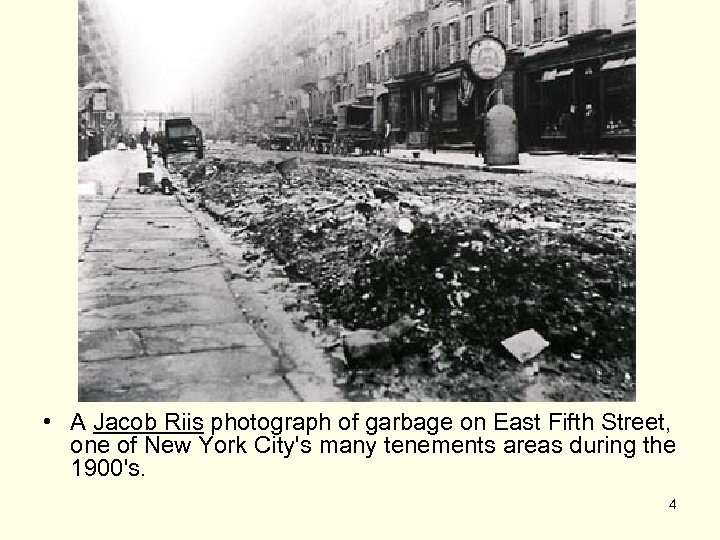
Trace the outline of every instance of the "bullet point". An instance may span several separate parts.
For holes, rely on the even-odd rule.
[[[50,424],[50,418],[44,418],[44,424]]]

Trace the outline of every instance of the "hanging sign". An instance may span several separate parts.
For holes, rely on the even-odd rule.
[[[93,95],[93,111],[98,112],[103,112],[107,110],[107,93],[102,92],[98,92]]]
[[[505,47],[500,40],[492,36],[483,36],[471,44],[469,50],[468,58],[471,69],[477,78],[488,81],[497,79],[505,69],[507,60]]]

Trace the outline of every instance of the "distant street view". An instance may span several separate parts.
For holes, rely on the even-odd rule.
[[[635,401],[636,392],[635,320],[636,316],[635,2],[627,0],[566,1],[316,0],[259,6],[253,2],[116,2],[78,1],[78,397],[79,401]]]

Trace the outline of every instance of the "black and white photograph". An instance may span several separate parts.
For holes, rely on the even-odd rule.
[[[78,402],[636,402],[636,361],[636,4],[635,0],[217,0],[77,0]]]

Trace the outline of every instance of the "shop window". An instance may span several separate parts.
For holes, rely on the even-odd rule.
[[[451,85],[442,90],[440,104],[440,117],[443,122],[453,122],[457,121],[457,89]]]
[[[541,99],[542,121],[542,136],[547,137],[564,136],[562,124],[563,115],[568,112],[573,98],[572,78],[573,66],[567,66],[544,71],[540,81],[541,89],[540,93]]]
[[[635,69],[634,58],[617,60],[613,68],[602,71],[604,80],[604,133],[609,136],[621,137],[635,135],[636,121],[636,111],[635,104],[636,100]]]
[[[568,35],[569,31],[569,0],[559,0],[559,36],[564,36]]]

